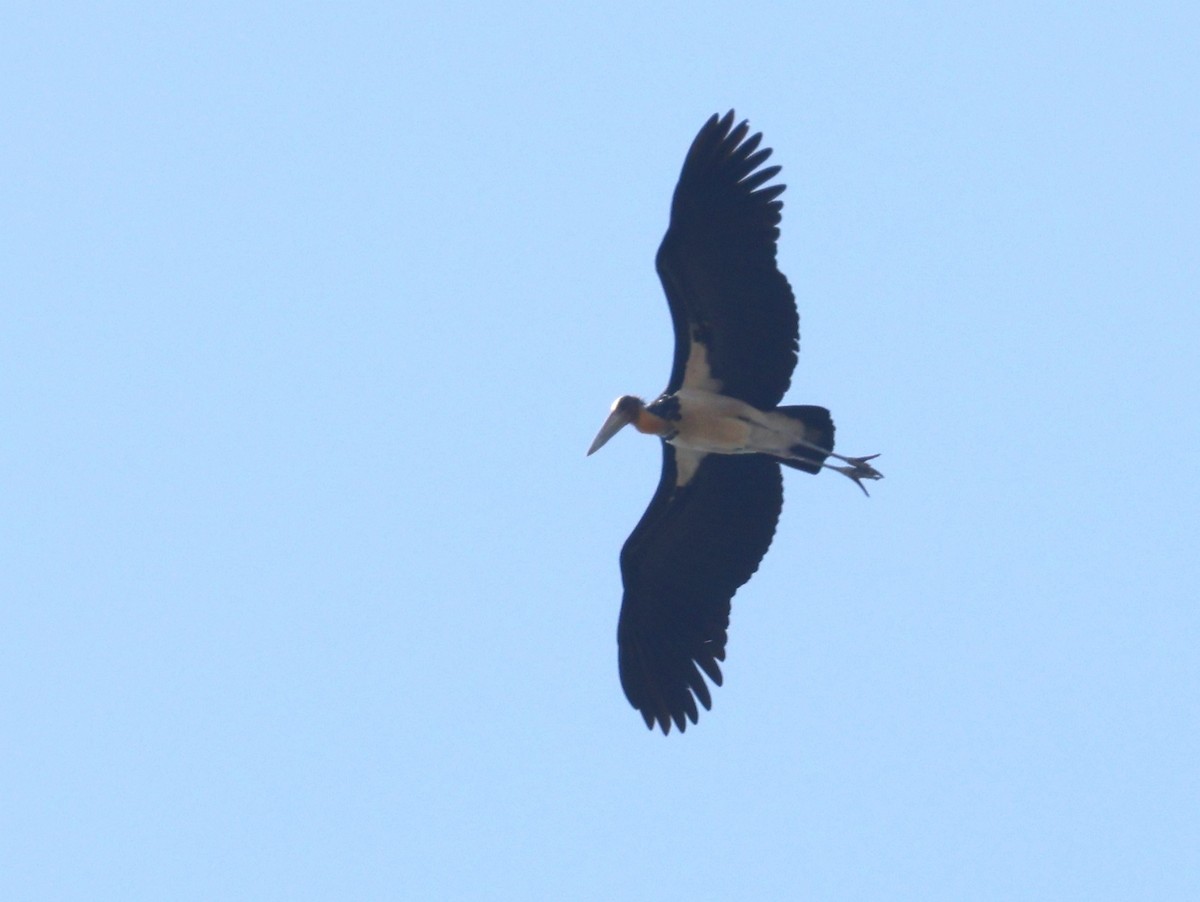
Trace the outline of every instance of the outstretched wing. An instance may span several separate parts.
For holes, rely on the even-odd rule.
[[[760,187],[780,171],[778,165],[759,168],[772,152],[769,148],[759,149],[761,133],[749,137],[746,121],[734,127],[732,110],[723,117],[713,116],[701,129],[687,154],[672,202],[670,225],[657,253],[656,266],[669,302],[675,334],[675,357],[667,392],[672,393],[683,387],[709,389],[735,397],[764,410],[778,405],[788,387],[798,352],[798,316],[791,288],[776,264],[776,243],[779,233],[784,185]]]
[[[620,560],[624,591],[618,629],[620,681],[627,697],[652,730],[656,724],[667,734],[673,721],[680,731],[698,720],[697,698],[707,710],[712,703],[704,675],[716,686],[723,682],[718,662],[724,659],[731,598],[757,569],[772,540],[782,505],[782,478],[778,463],[757,455],[702,455],[664,443],[662,474],[654,498],[622,549]],[[679,473],[691,476],[677,485]]]

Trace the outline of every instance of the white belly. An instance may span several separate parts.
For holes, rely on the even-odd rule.
[[[785,416],[762,411],[736,399],[696,389],[683,389],[675,394],[680,403],[680,419],[674,424],[679,431],[669,441],[678,447],[709,453],[733,454],[750,453],[764,453],[787,456],[793,445],[804,438],[802,424]]]

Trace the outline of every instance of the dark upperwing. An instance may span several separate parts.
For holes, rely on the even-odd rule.
[[[791,288],[775,263],[784,185],[760,187],[779,172],[780,166],[760,167],[772,150],[759,148],[761,133],[746,138],[749,128],[745,121],[733,128],[733,110],[723,117],[712,116],[698,134],[687,154],[673,198],[670,223],[655,262],[670,306],[675,335],[674,361],[667,392],[674,392],[685,385],[717,390],[765,410],[777,405],[788,388],[798,353],[798,316]],[[707,367],[694,360],[691,372],[686,368],[695,343],[704,348]],[[717,384],[705,384],[707,375]]]
[[[782,475],[775,460],[757,455],[702,455],[691,479],[684,486],[676,486],[676,454],[697,454],[663,443],[662,477],[653,499],[621,551],[620,561],[624,590],[618,629],[619,667],[622,686],[631,704],[640,711],[648,727],[658,726],[667,734],[673,721],[680,731],[698,720],[697,698],[706,709],[712,707],[710,694],[701,672],[718,687],[723,682],[718,662],[724,659],[732,595],[755,573],[773,538],[782,505]]]

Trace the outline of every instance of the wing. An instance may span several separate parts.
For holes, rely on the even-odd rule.
[[[733,128],[732,110],[720,119],[714,114],[699,132],[688,153],[673,197],[670,224],[655,261],[670,306],[676,343],[668,394],[686,386],[719,391],[766,410],[778,404],[788,387],[798,352],[798,316],[791,288],[776,264],[776,243],[779,233],[784,185],[760,187],[780,171],[778,165],[759,169],[772,150],[759,148],[761,133],[746,138],[749,128],[745,121]]]
[[[772,540],[782,504],[782,478],[778,463],[758,455],[698,455],[664,443],[662,477],[651,503],[624,546],[620,558],[624,592],[618,629],[620,681],[627,697],[652,730],[656,723],[667,734],[673,721],[681,732],[698,718],[697,699],[708,710],[712,701],[701,670],[718,687],[723,680],[718,662],[724,659],[731,598],[757,569]],[[684,484],[676,485],[679,472],[692,473]],[[675,455],[689,455],[681,466]]]

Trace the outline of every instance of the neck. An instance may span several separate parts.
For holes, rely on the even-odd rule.
[[[633,422],[635,429],[641,433],[662,436],[670,431],[670,426],[666,420],[642,408]]]

